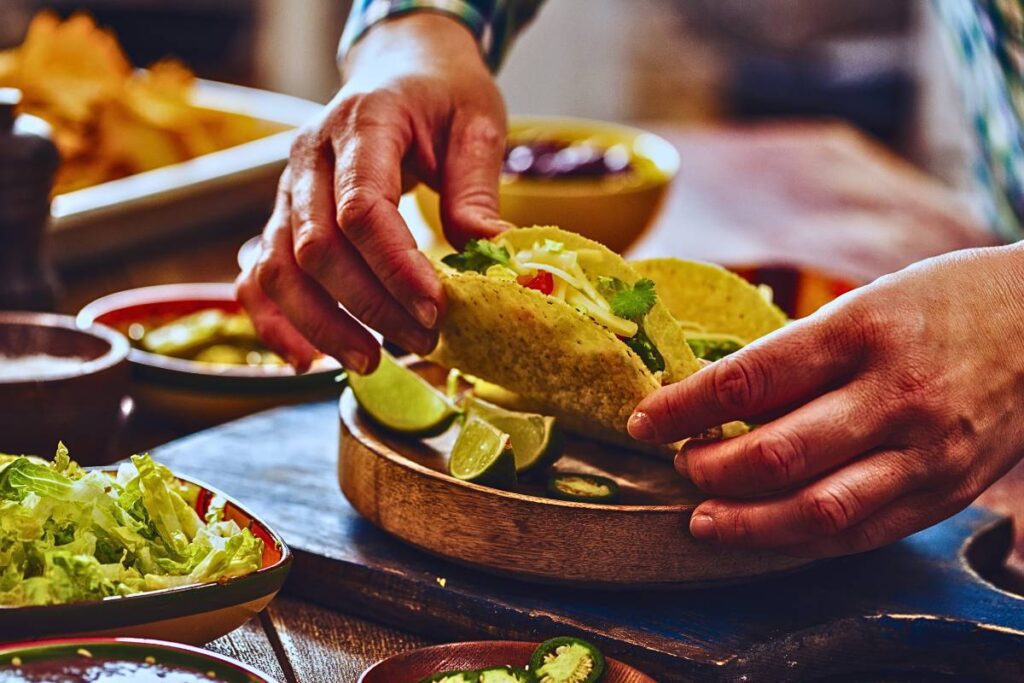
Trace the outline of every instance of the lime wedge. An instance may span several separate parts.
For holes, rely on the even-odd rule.
[[[509,435],[478,417],[469,417],[464,423],[453,447],[449,463],[449,473],[457,479],[500,488],[509,488],[515,485],[517,480],[514,455]]]
[[[380,364],[373,373],[366,375],[348,372],[348,382],[359,405],[375,422],[388,429],[412,436],[431,436],[439,434],[448,429],[458,412],[447,398],[416,373],[396,362],[394,358],[382,351]]]
[[[468,416],[477,416],[509,435],[514,453],[517,473],[523,473],[551,463],[561,455],[564,441],[553,417],[532,413],[518,412],[505,409],[469,394],[462,405]]]

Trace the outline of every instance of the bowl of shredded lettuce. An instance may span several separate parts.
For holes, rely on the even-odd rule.
[[[161,624],[182,633],[184,642],[204,642],[229,631],[267,604],[284,581],[292,556],[281,539],[264,524],[231,499],[205,485],[179,477],[147,455],[135,455],[115,469],[86,469],[75,463],[61,443],[52,462],[29,456],[0,455],[0,639],[76,633],[154,637],[171,635]]]

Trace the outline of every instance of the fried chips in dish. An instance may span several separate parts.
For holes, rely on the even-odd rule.
[[[202,108],[193,102],[196,78],[187,68],[175,60],[162,60],[146,70],[134,70],[112,33],[98,27],[88,15],[78,13],[63,21],[51,12],[42,12],[33,19],[21,46],[0,53],[0,87],[16,87],[23,92],[21,111],[43,118],[52,126],[54,139],[63,159],[53,188],[56,195],[187,160],[280,132],[288,127],[237,113]]]

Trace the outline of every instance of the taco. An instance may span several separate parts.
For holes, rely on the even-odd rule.
[[[771,302],[771,288],[754,286],[736,274],[714,264],[670,258],[658,258],[629,263],[639,275],[654,282],[660,299],[680,325],[689,344],[697,357],[710,361],[718,360],[762,336],[782,327],[788,321],[785,313]]]
[[[685,378],[701,367],[678,324],[660,302],[654,283],[642,277],[619,256],[597,242],[553,227],[513,228],[488,241],[471,241],[461,253],[446,256],[438,267],[449,305],[440,327],[440,342],[430,359],[501,387],[510,403],[556,416],[566,429],[625,447],[671,455],[671,447],[649,447],[630,438],[626,430],[627,419],[638,402],[663,385]]]

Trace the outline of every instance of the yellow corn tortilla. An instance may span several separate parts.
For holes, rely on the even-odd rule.
[[[657,302],[644,319],[644,328],[665,360],[666,370],[656,375],[616,335],[567,303],[510,281],[488,277],[474,272],[460,272],[439,263],[438,268],[448,299],[448,310],[440,325],[440,343],[430,359],[502,387],[530,405],[561,420],[566,429],[639,450],[652,451],[629,437],[626,428],[627,419],[638,402],[661,386],[692,374],[700,367],[675,320],[664,306]],[[497,237],[518,251],[549,239],[563,243],[566,249],[578,252],[581,269],[593,281],[600,275],[616,277],[631,285],[641,278],[621,257],[595,241],[553,227],[514,228]]]
[[[787,321],[785,313],[765,298],[757,288],[736,274],[714,264],[671,258],[660,258],[630,262],[637,273],[654,281],[659,298],[673,316],[685,328],[689,326],[711,334],[735,336],[745,344],[784,326]]]

